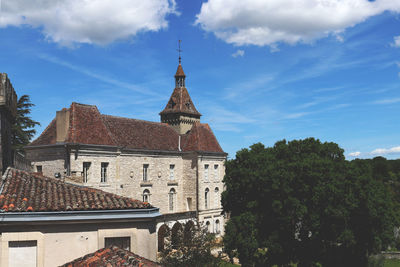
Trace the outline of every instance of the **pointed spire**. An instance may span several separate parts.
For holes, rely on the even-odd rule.
[[[181,44],[182,40],[178,40],[178,48],[177,52],[178,50],[179,59],[178,60],[180,66],[181,64],[181,52],[182,52],[181,48]]]
[[[178,60],[179,63],[176,74],[175,75],[175,87],[178,88],[185,87],[185,77],[186,77],[183,70],[181,63],[181,51],[182,53],[181,46],[181,40],[179,40],[178,47],[177,52],[178,50],[179,55],[179,59]]]
[[[175,128],[178,133],[183,134],[187,133],[191,128],[193,123],[200,122],[201,114],[197,110],[194,105],[191,99],[188,91],[185,86],[185,78],[186,76],[183,70],[181,63],[181,57],[180,53],[182,52],[180,44],[181,44],[181,40],[179,40],[179,47],[177,51],[179,52],[179,63],[175,77],[175,88],[168,102],[163,111],[160,112],[161,120],[163,123],[167,123],[171,125]]]

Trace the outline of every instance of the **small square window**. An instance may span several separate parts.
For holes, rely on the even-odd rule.
[[[36,168],[36,172],[42,174],[42,165],[37,165]]]

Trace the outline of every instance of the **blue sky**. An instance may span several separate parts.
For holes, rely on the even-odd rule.
[[[177,43],[182,38],[182,65],[187,76],[186,85],[197,109],[203,114],[202,122],[209,123],[223,148],[232,158],[239,149],[257,142],[270,146],[282,139],[290,140],[311,137],[338,143],[344,150],[347,158],[370,158],[380,155],[390,158],[400,158],[400,1],[378,0],[374,1],[303,0],[244,0],[172,1],[164,0],[90,0],[0,0],[0,72],[8,73],[18,95],[28,94],[36,105],[32,111],[32,117],[43,125],[36,129],[41,132],[55,116],[56,111],[76,102],[96,105],[103,114],[107,114],[154,121],[159,121],[159,113],[164,107],[172,93],[177,62]]]

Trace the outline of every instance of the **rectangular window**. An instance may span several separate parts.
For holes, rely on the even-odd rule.
[[[219,176],[218,165],[214,165],[214,177],[215,181],[218,181],[219,180]]]
[[[103,183],[107,182],[107,170],[109,163],[102,162],[101,165],[101,182]]]
[[[171,164],[170,167],[170,180],[174,180],[174,173],[175,165]]]
[[[83,162],[83,173],[82,171],[83,182],[86,183],[88,182],[89,172],[91,163],[89,162]]]
[[[207,182],[208,180],[208,174],[209,166],[210,165],[206,164],[204,166],[204,178]]]
[[[143,164],[143,181],[148,181],[148,174],[149,164]]]
[[[190,211],[192,208],[192,198],[187,198],[187,211]]]
[[[9,263],[8,261],[9,266],[17,266],[32,267],[36,267],[37,265],[37,242],[38,241],[35,240],[31,241],[9,241]]]
[[[36,168],[36,172],[42,174],[42,165],[37,165]]]
[[[130,237],[107,237],[109,238],[105,238],[105,247],[116,246],[122,249],[124,249],[130,251]]]

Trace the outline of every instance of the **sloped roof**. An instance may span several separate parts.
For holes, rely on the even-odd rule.
[[[102,115],[103,122],[107,127],[109,129],[110,133],[118,146],[136,149],[166,150],[177,150],[178,146],[178,133],[173,128],[166,124],[126,118],[112,116],[106,115]]]
[[[221,152],[223,151],[218,142],[209,125],[207,124],[195,123],[187,136],[182,149],[184,151],[195,151],[216,152]]]
[[[195,115],[196,117],[200,117],[201,115],[197,110],[194,105],[191,99],[187,89],[184,87],[178,87],[176,88],[175,88],[167,104],[163,111],[160,112],[160,115],[164,114],[175,113],[180,113],[184,114]]]
[[[104,248],[100,249],[93,253],[88,254],[80,258],[76,259],[61,266],[62,267],[107,267],[111,266],[144,267],[162,267],[157,263],[149,260],[145,258],[139,256],[129,251],[113,246],[114,247]]]
[[[93,145],[107,145],[123,147],[122,148],[164,151],[179,151],[179,135],[169,124],[106,115],[102,115],[98,110],[96,106],[81,104],[73,102],[69,108],[70,114],[69,127],[67,136],[64,142],[71,143]],[[192,151],[223,152],[209,126],[206,124],[197,123],[190,133],[181,136],[181,147],[183,151]],[[37,139],[32,142],[29,146],[51,145],[56,143],[56,120],[54,119],[47,127]]]
[[[186,76],[184,72],[181,64],[179,64],[177,70],[176,75],[175,73],[175,77],[182,76]]]
[[[70,111],[70,125],[68,135],[66,142],[88,144],[111,145],[116,145],[112,138],[108,128],[104,124],[102,120],[102,116],[98,110],[96,106],[74,103],[71,104]]]
[[[95,189],[71,184],[62,181],[54,178],[45,177],[12,168],[8,168],[1,184],[0,199],[0,209],[5,212],[21,212],[58,211],[77,211],[100,210],[116,210],[153,208],[150,204],[144,202]]]

